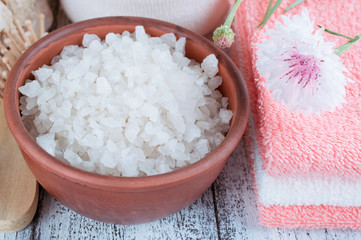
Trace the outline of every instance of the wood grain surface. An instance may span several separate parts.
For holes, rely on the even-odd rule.
[[[5,119],[2,100],[0,98],[0,179],[0,232],[7,231],[17,231],[26,227],[32,219],[35,213],[38,202],[38,184],[27,166],[22,156],[17,144],[13,138],[7,126]]]
[[[189,206],[177,213],[157,221],[145,224],[128,226],[107,224],[91,220],[81,216],[65,207],[40,188],[40,195],[38,209],[33,221],[27,228],[19,232],[7,233],[0,233],[0,240],[49,239],[150,239],[206,239],[232,239],[241,240],[245,239],[256,240],[337,240],[341,239],[352,240],[361,240],[361,231],[351,230],[313,229],[309,230],[305,229],[293,230],[294,229],[271,228],[262,227],[257,224],[257,215],[256,200],[246,152],[242,140],[230,157],[225,167],[213,185],[196,201]],[[49,1],[54,11],[56,20],[53,27],[57,27],[69,23],[64,14],[59,7],[58,1]]]
[[[189,206],[177,213],[163,219],[146,224],[134,225],[115,225],[98,222],[81,216],[65,207],[41,189],[39,201],[38,210],[32,223],[24,230],[12,233],[0,233],[0,240],[47,239],[150,239],[239,239],[261,240],[265,239],[274,240],[333,240],[344,239],[356,240],[361,239],[361,231],[349,230],[316,229],[308,230],[299,230],[261,227],[257,223],[256,200],[252,185],[247,157],[242,141],[231,156],[221,174],[213,185],[199,199]]]

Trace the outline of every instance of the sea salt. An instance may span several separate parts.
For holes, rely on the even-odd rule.
[[[134,33],[108,33],[104,40],[93,34],[85,34],[81,46],[66,46],[59,56],[54,57],[50,66],[44,66],[33,72],[35,80],[28,80],[19,90],[23,95],[20,99],[20,107],[24,123],[29,132],[43,149],[53,156],[67,163],[84,170],[112,176],[146,176],[172,171],[194,163],[216,148],[224,140],[233,112],[227,108],[228,100],[216,89],[222,84],[222,78],[216,75],[218,71],[218,61],[214,55],[209,55],[199,64],[185,56],[186,38],[177,39],[173,33],[167,33],[160,37],[150,37],[141,26],[137,26]]]

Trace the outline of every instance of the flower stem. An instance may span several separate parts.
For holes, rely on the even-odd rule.
[[[346,38],[350,40],[355,40],[355,38],[352,38],[342,34],[335,32],[325,28],[325,30],[324,31],[331,34],[338,36],[340,36]],[[323,27],[321,25],[317,25],[321,28]]]
[[[236,12],[239,6],[243,0],[237,0],[233,6],[229,14],[228,15],[224,24],[214,30],[213,35],[213,39],[215,44],[221,48],[223,48],[230,47],[234,41],[234,37],[235,35],[231,27],[233,21],[235,17]]]
[[[294,2],[288,7],[284,10],[284,14],[285,13],[290,10],[294,7],[295,7],[305,1],[306,0],[297,0]]]
[[[227,17],[225,22],[224,25],[230,27],[233,21],[237,10],[240,4],[243,0],[237,0],[233,6],[230,12]]]
[[[357,35],[357,36],[346,43],[342,45],[335,49],[335,54],[338,54],[336,55],[340,56],[345,52],[351,48],[361,37],[361,34]]]
[[[361,37],[361,34],[360,34],[353,38],[330,30],[325,28],[325,32],[329,33],[333,35],[344,37],[345,38],[350,40],[346,43],[336,48],[334,52],[335,52],[336,55],[340,56],[345,52],[351,48]],[[321,25],[317,25],[321,28],[323,27]]]
[[[263,20],[262,21],[257,27],[257,28],[262,27],[260,28],[264,27],[268,20],[271,16],[276,10],[279,6],[281,4],[282,0],[277,0],[277,1],[272,8],[273,0],[269,0],[269,4]]]

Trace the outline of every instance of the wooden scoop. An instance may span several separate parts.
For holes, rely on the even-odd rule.
[[[26,227],[34,217],[37,207],[39,191],[38,184],[27,166],[22,156],[19,148],[8,128],[5,119],[3,107],[3,102],[0,98],[0,232],[5,232],[18,231]]]

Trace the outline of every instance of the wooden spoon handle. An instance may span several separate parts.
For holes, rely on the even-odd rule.
[[[5,232],[18,231],[26,227],[30,223],[34,216],[37,208],[39,188],[35,178],[34,178],[22,156],[19,148],[8,128],[5,119],[2,99],[0,99],[0,232]]]

